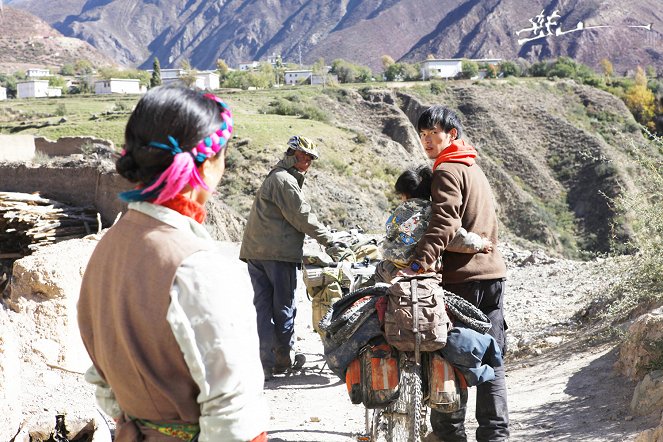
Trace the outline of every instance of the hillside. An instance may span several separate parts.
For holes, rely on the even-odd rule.
[[[641,65],[663,69],[663,15],[659,0],[637,0],[626,5],[609,0],[588,1],[584,0],[529,0],[445,1],[443,7],[436,0],[383,0],[334,2],[293,0],[231,0],[220,2],[177,0],[167,2],[159,0],[66,0],[61,8],[50,8],[51,0],[11,0],[11,4],[25,9],[47,20],[65,35],[83,39],[120,63],[147,68],[158,56],[163,67],[179,66],[184,59],[200,70],[213,68],[220,57],[233,67],[243,61],[262,59],[273,53],[281,54],[285,62],[311,64],[322,58],[329,62],[338,57],[381,71],[380,57],[386,54],[397,60],[420,62],[430,55],[440,58],[482,58],[523,59],[531,62],[566,55],[598,69],[600,60],[608,57],[619,74]],[[550,26],[550,36],[520,45],[518,39],[538,35],[538,31],[515,33],[531,27],[534,22],[543,27]],[[580,21],[586,27],[601,26],[601,28],[572,32]],[[646,26],[652,24],[651,30],[629,26]],[[566,32],[555,37],[555,31]]]
[[[0,72],[13,72],[32,67],[54,67],[58,68],[67,63],[72,64],[81,59],[89,60],[95,66],[111,65],[115,64],[111,58],[103,54],[86,42],[76,38],[66,37],[39,18],[25,11],[6,6],[4,6],[0,15],[0,68]]]
[[[383,222],[396,201],[392,188],[396,178],[408,165],[425,162],[413,124],[424,106],[442,102],[458,110],[464,122],[466,139],[480,151],[480,163],[494,187],[504,234],[523,241],[535,242],[553,252],[576,256],[589,252],[624,251],[631,236],[631,220],[616,213],[610,199],[641,188],[640,177],[632,156],[634,149],[644,149],[645,142],[631,114],[618,98],[599,90],[569,81],[551,81],[543,79],[511,79],[504,80],[398,84],[353,88],[284,88],[277,90],[241,91],[219,91],[235,112],[236,131],[219,197],[234,209],[240,222],[248,213],[256,190],[272,165],[281,157],[287,139],[296,133],[315,139],[323,155],[308,174],[305,190],[323,221],[337,228],[361,227],[374,234],[383,231]],[[31,100],[0,103],[0,133],[32,133],[54,138],[65,135],[99,134],[121,144],[123,126],[136,97],[110,97],[102,101],[92,97],[73,97],[60,100]],[[67,110],[67,121],[62,122],[55,113],[62,102]],[[275,114],[276,109],[289,109],[284,116]],[[299,117],[307,112],[312,118]]]

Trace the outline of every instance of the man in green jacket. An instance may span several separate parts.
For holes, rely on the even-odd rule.
[[[311,164],[319,155],[314,144],[304,137],[292,136],[288,143],[288,148],[283,158],[269,173],[257,193],[249,215],[240,250],[240,259],[246,262],[254,291],[254,303],[257,313],[258,332],[260,343],[260,355],[266,380],[271,379],[273,373],[283,372],[292,367],[299,368],[305,363],[304,355],[294,353],[294,322],[296,313],[295,292],[303,256],[303,243],[306,234],[325,246],[330,245],[335,235],[319,222],[302,192],[305,175]]]

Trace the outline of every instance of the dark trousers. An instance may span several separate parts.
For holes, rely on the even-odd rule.
[[[480,442],[487,441],[504,441],[509,439],[509,425],[506,387],[504,366],[495,367],[495,379],[481,384],[476,387],[476,418],[479,425],[476,432],[476,440]],[[459,284],[445,284],[443,288],[462,297],[476,306],[489,317],[492,326],[488,333],[495,338],[503,353],[506,351],[506,325],[503,314],[503,301],[505,286],[505,280],[494,280],[478,281]],[[467,440],[464,422],[465,418],[467,397],[465,395],[461,409],[453,413],[441,413],[435,410],[431,410],[431,424],[434,434],[445,442],[463,442]]]
[[[299,264],[290,262],[263,260],[248,260],[248,269],[254,292],[253,302],[256,309],[261,361],[264,369],[274,369],[275,359],[274,352],[287,353],[294,347],[294,323],[296,314],[295,293],[297,286],[297,275]]]

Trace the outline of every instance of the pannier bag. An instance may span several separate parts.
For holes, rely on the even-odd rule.
[[[467,395],[467,385],[463,376],[447,361],[442,356],[437,353],[430,353],[428,364],[428,387],[429,394],[428,399],[424,401],[429,407],[443,413],[451,413],[459,410],[462,404],[462,394]]]
[[[346,372],[346,384],[350,398],[353,404],[363,403],[366,408],[381,408],[387,406],[397,398],[399,393],[399,363],[397,351],[383,341],[380,343],[366,345],[360,352],[359,357],[350,363]]]
[[[425,352],[433,352],[446,346],[447,334],[451,327],[451,323],[445,309],[444,291],[441,285],[441,277],[437,275],[417,275],[417,276],[399,278],[386,291],[388,300],[384,323],[384,331],[387,342],[401,351],[414,351],[416,335],[420,335],[419,350]],[[416,302],[413,302],[413,290],[416,285]],[[417,315],[413,315],[413,306]]]

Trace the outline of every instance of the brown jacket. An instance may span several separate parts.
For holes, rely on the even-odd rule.
[[[170,291],[177,269],[184,259],[197,251],[210,249],[210,245],[197,237],[178,230],[156,219],[131,209],[119,222],[106,233],[96,248],[89,262],[83,279],[78,307],[78,321],[83,341],[98,372],[112,388],[122,410],[128,415],[148,420],[197,423],[200,415],[200,407],[196,400],[199,390],[191,376],[166,317],[170,302]]]
[[[433,174],[432,191],[433,202],[431,219],[427,231],[419,241],[415,253],[415,259],[426,269],[432,267],[436,259],[443,253],[443,268],[442,272],[444,283],[457,283],[471,281],[504,278],[506,274],[506,266],[500,253],[496,248],[490,253],[465,254],[465,253],[443,252],[460,227],[490,239],[494,244],[498,244],[498,226],[492,190],[484,173],[477,164],[470,166],[460,163],[446,162],[439,165]]]

